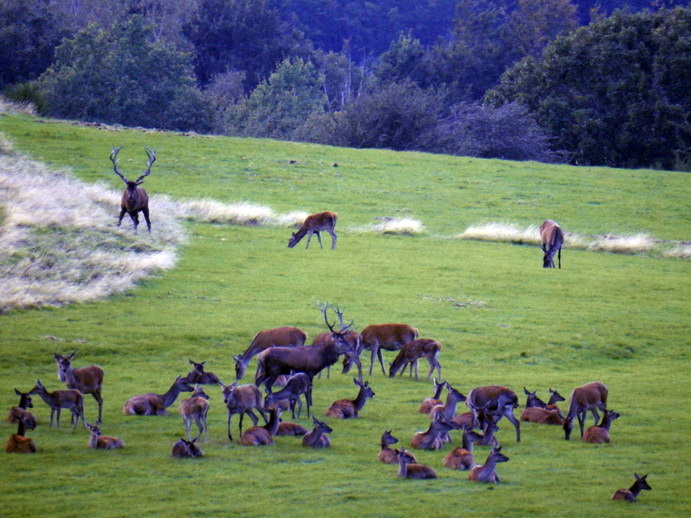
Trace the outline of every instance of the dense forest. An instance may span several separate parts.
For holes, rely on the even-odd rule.
[[[584,164],[689,170],[691,166],[691,13],[688,1],[651,0],[104,0],[94,3],[83,0],[0,0],[0,89],[7,98],[32,102],[41,114],[88,121],[186,131],[306,141],[354,147],[375,147],[523,160],[557,161]]]

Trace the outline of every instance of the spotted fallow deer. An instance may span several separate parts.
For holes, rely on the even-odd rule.
[[[74,351],[68,355],[62,355],[55,353],[54,358],[56,362],[58,370],[58,379],[67,385],[67,388],[79,390],[83,395],[91,394],[98,404],[98,417],[96,423],[102,423],[103,399],[101,395],[104,372],[100,366],[96,365],[91,365],[79,368],[73,368],[71,363],[77,351]]]
[[[335,212],[326,211],[310,215],[305,219],[300,229],[296,232],[292,234],[288,244],[288,248],[293,248],[306,236],[308,237],[306,247],[308,248],[313,234],[316,234],[321,248],[323,248],[320,232],[325,231],[331,235],[332,241],[331,249],[336,249],[337,237],[335,232],[335,228],[338,216]]]
[[[565,432],[565,439],[570,440],[573,424],[573,419],[577,417],[580,427],[581,438],[583,437],[585,420],[587,411],[591,412],[597,425],[599,418],[598,409],[605,411],[607,403],[608,391],[607,386],[598,381],[594,381],[580,387],[575,388],[572,392],[569,399],[569,409],[564,421],[563,428]]]
[[[121,199],[121,209],[118,221],[119,227],[125,214],[129,214],[134,226],[135,234],[139,223],[138,213],[142,212],[146,221],[148,231],[151,232],[151,224],[149,216],[149,209],[148,205],[149,199],[147,192],[141,186],[145,179],[150,173],[151,168],[156,159],[156,152],[145,146],[145,151],[148,157],[147,168],[134,182],[129,180],[118,170],[118,161],[117,156],[123,146],[112,148],[110,159],[113,165],[114,171],[122,180],[126,186]]]
[[[648,483],[646,479],[648,475],[639,476],[637,473],[634,473],[635,481],[629,489],[620,489],[615,492],[611,498],[613,500],[625,500],[630,502],[634,502],[641,491],[642,490],[652,490],[652,487]]]

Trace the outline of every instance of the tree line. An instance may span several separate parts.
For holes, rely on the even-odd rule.
[[[297,140],[355,147],[374,147],[522,160],[564,161],[577,164],[688,169],[690,161],[691,53],[691,10],[674,2],[601,2],[596,10],[588,1],[550,0],[377,0],[105,0],[94,5],[72,0],[0,0],[0,86],[7,97],[34,102],[42,113],[56,117],[196,132]]]

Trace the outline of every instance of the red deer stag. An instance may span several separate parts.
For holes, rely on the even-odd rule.
[[[555,222],[551,220],[546,220],[540,225],[539,230],[542,243],[542,250],[544,254],[543,259],[543,268],[553,268],[555,267],[553,259],[555,254],[558,254],[558,264],[561,269],[561,251],[564,241],[564,235],[560,226]]]
[[[36,428],[37,422],[33,413],[27,410],[29,408],[33,408],[32,400],[29,392],[24,393],[15,388],[15,392],[20,398],[18,405],[10,408],[7,418],[8,422],[18,424],[18,430],[17,435],[24,436],[26,430],[32,430]]]
[[[124,448],[124,444],[122,440],[116,437],[102,435],[99,426],[87,424],[87,428],[91,434],[89,439],[87,442],[87,447],[95,449],[102,449],[106,450],[111,449],[119,449]]]
[[[277,392],[267,394],[264,403],[264,407],[267,408],[276,403],[283,400],[289,400],[290,406],[292,413],[292,418],[296,419],[295,407],[298,406],[297,418],[299,418],[302,409],[301,394],[305,395],[308,417],[310,417],[310,408],[312,405],[311,390],[312,392],[312,381],[308,375],[301,372],[299,372],[289,378],[283,388]]]
[[[307,249],[313,234],[316,234],[321,248],[323,248],[320,232],[325,231],[331,235],[332,241],[331,249],[336,249],[337,237],[334,231],[338,216],[335,212],[326,211],[314,214],[307,217],[298,231],[292,234],[288,244],[288,248],[292,248],[307,235],[308,236],[306,248]]]
[[[172,450],[172,456],[178,458],[190,458],[201,457],[203,456],[203,452],[196,443],[197,438],[190,441],[185,439],[181,437],[179,441],[174,444]]]
[[[38,379],[34,388],[28,394],[38,394],[51,409],[51,414],[49,428],[52,427],[54,415],[57,413],[56,426],[59,430],[61,408],[69,409],[72,414],[71,422],[76,430],[80,417],[86,430],[83,406],[83,396],[81,392],[75,389],[59,390],[48,392],[39,379]]]
[[[77,351],[74,351],[70,354],[65,356],[55,353],[54,356],[58,369],[58,378],[61,382],[66,383],[67,388],[79,390],[83,395],[91,394],[97,402],[98,406],[98,417],[96,423],[98,424],[102,423],[102,414],[103,400],[101,394],[104,372],[100,366],[96,365],[85,366],[77,369],[73,368],[71,363]]]
[[[410,369],[409,377],[412,377],[413,369],[415,372],[415,379],[419,380],[418,367],[418,359],[425,358],[430,366],[430,370],[426,378],[428,381],[436,368],[439,378],[441,378],[441,365],[438,358],[441,349],[441,345],[438,341],[431,339],[417,339],[404,345],[399,352],[390,367],[389,376],[394,377],[400,368],[402,377],[407,365]]]
[[[417,464],[414,457],[407,451],[403,447],[400,450],[396,449],[395,452],[397,454],[399,466],[399,470],[397,476],[401,478],[418,479],[437,479],[437,474],[433,469],[425,465]]]
[[[205,371],[204,366],[206,362],[197,363],[190,359],[189,362],[194,368],[189,372],[185,378],[190,385],[203,384],[215,384],[223,386],[223,384],[219,378],[215,373]]]
[[[355,331],[348,330],[343,337],[344,341],[350,345],[350,351],[343,360],[343,374],[348,373],[352,364],[355,364],[358,370],[358,378],[361,382],[363,380],[362,369],[359,356],[360,342],[360,334]],[[311,346],[321,346],[334,341],[332,332],[324,332],[316,336]],[[330,378],[330,367],[327,367],[327,379]]]
[[[419,409],[419,413],[428,414],[434,406],[438,405],[443,403],[440,398],[442,390],[447,384],[445,381],[437,382],[436,377],[433,381],[435,389],[433,395],[433,396],[424,399]]]
[[[598,409],[605,411],[607,403],[608,391],[607,386],[600,382],[595,381],[574,389],[571,394],[569,400],[569,409],[564,421],[563,427],[565,432],[565,439],[570,440],[573,424],[573,419],[577,418],[579,422],[581,437],[583,437],[585,420],[587,411],[591,412],[595,420],[595,425],[597,425],[599,418]]]
[[[149,199],[147,192],[141,186],[145,179],[150,173],[151,168],[156,159],[156,152],[145,146],[145,151],[148,157],[147,170],[134,181],[128,180],[118,169],[118,161],[117,156],[123,145],[112,150],[110,159],[113,164],[114,172],[122,179],[126,186],[121,199],[121,209],[118,221],[119,227],[126,212],[128,213],[133,222],[135,234],[139,223],[138,213],[142,212],[146,222],[148,231],[151,232],[151,226],[148,203]]]
[[[652,490],[652,487],[648,483],[646,479],[648,475],[639,476],[637,473],[634,473],[635,481],[629,489],[620,489],[615,492],[611,498],[613,500],[625,500],[630,502],[634,502],[641,490]]]
[[[257,410],[267,423],[267,416],[262,406],[262,399],[260,391],[255,385],[249,384],[237,386],[237,382],[223,387],[224,402],[228,410],[227,429],[229,441],[232,441],[231,428],[231,419],[233,415],[240,414],[239,431],[242,436],[242,426],[244,415],[247,414],[252,421],[255,427],[259,421],[253,410]]]
[[[197,384],[190,398],[182,400],[179,405],[179,412],[186,427],[187,439],[191,441],[191,425],[193,421],[199,430],[197,436],[198,440],[203,435],[208,443],[208,429],[207,418],[209,407],[208,401],[209,397]]]
[[[127,401],[123,407],[122,412],[128,415],[145,415],[149,416],[158,415],[169,415],[167,408],[173,404],[181,392],[193,392],[193,387],[189,385],[183,377],[178,376],[174,381],[171,387],[166,393],[162,394],[150,393],[134,396]]]
[[[518,399],[514,391],[506,387],[493,385],[475,388],[469,394],[466,401],[467,406],[473,413],[475,422],[480,428],[484,428],[486,419],[495,419],[496,423],[501,417],[505,417],[514,425],[516,432],[516,441],[520,443],[520,422],[513,414],[513,410],[519,406]]]
[[[489,454],[486,460],[485,464],[473,467],[470,471],[468,480],[486,483],[499,483],[500,479],[495,470],[497,463],[506,462],[510,459],[501,453],[501,447],[495,447]]]
[[[281,409],[275,405],[269,412],[269,419],[265,426],[254,426],[245,431],[239,440],[239,444],[247,446],[254,446],[271,445],[275,444],[273,437],[277,435],[280,422]]]
[[[272,347],[296,347],[303,346],[307,338],[307,334],[303,331],[295,327],[280,327],[261,331],[256,335],[245,352],[240,355],[232,356],[236,363],[235,367],[236,373],[236,381],[240,381],[243,377],[246,371],[247,366],[252,357]]]
[[[330,405],[325,414],[327,416],[341,419],[356,418],[359,416],[359,412],[365,404],[368,398],[374,397],[375,395],[368,382],[360,383],[357,378],[353,379],[355,385],[359,387],[359,391],[355,400],[344,399],[338,400]]]
[[[319,420],[315,417],[313,417],[314,429],[303,436],[302,444],[306,447],[317,448],[330,447],[331,445],[329,437],[324,434],[333,432],[333,429],[324,422]]]
[[[588,428],[582,438],[583,442],[594,443],[609,443],[610,441],[609,429],[613,421],[620,417],[620,414],[611,410],[605,410],[601,422],[596,426],[592,426]]]
[[[444,457],[443,461],[443,465],[448,468],[467,471],[471,469],[476,465],[474,459],[473,451],[474,443],[482,439],[483,435],[476,432],[468,428],[463,428],[462,442],[462,446],[454,448],[451,452]]]
[[[381,349],[392,351],[397,351],[402,348],[405,344],[414,341],[418,336],[418,330],[406,324],[395,324],[377,324],[367,326],[361,333],[361,348],[371,350],[371,359],[369,373],[371,377],[375,358],[378,358],[383,374],[386,375]]]

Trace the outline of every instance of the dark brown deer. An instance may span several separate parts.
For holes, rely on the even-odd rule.
[[[501,417],[505,417],[514,425],[516,432],[516,440],[520,443],[520,422],[513,414],[513,410],[519,406],[518,399],[514,391],[506,387],[493,385],[473,389],[468,395],[466,402],[469,409],[473,412],[476,425],[483,429],[486,419],[490,418],[497,422]]]
[[[292,419],[296,418],[295,407],[298,406],[297,418],[299,418],[302,407],[301,394],[305,396],[308,417],[310,417],[310,408],[312,405],[312,381],[308,375],[301,372],[299,372],[289,378],[283,388],[277,392],[267,394],[264,401],[264,407],[267,408],[283,400],[288,400],[292,414]]]
[[[274,347],[296,347],[303,346],[307,338],[307,334],[303,331],[295,327],[286,326],[264,330],[256,334],[246,351],[240,355],[232,356],[236,363],[235,367],[236,373],[236,381],[240,381],[243,377],[246,371],[247,366],[251,358],[267,349]]]
[[[185,378],[189,384],[193,385],[200,384],[211,384],[224,385],[215,373],[205,371],[204,366],[206,362],[197,363],[190,359],[189,362],[194,368],[189,372]]]
[[[194,458],[203,456],[203,452],[200,447],[196,444],[197,438],[190,441],[185,439],[181,437],[179,441],[174,444],[172,450],[172,456],[178,458]]]
[[[444,402],[440,399],[441,393],[447,384],[445,381],[437,382],[436,378],[433,379],[434,387],[434,391],[433,396],[424,399],[419,408],[419,413],[428,414],[430,413],[431,409],[435,406],[443,403]]]
[[[407,451],[403,447],[400,450],[396,449],[395,451],[397,455],[399,464],[399,469],[397,476],[401,478],[418,479],[437,479],[437,474],[433,469],[427,466],[416,463],[414,457]]]
[[[506,462],[510,459],[501,453],[501,447],[495,447],[489,454],[486,461],[483,465],[473,467],[470,471],[468,480],[486,483],[499,483],[500,479],[495,470],[497,463]]]
[[[436,368],[439,377],[441,378],[441,365],[438,358],[441,349],[441,345],[438,341],[431,339],[417,339],[404,345],[401,349],[391,365],[389,371],[389,376],[393,378],[400,369],[402,376],[407,366],[409,366],[410,370],[409,378],[415,370],[415,379],[419,380],[418,365],[418,359],[425,358],[430,366],[430,370],[426,378],[428,381]]]
[[[583,442],[594,443],[610,443],[610,437],[609,430],[612,422],[620,417],[620,414],[611,410],[605,410],[601,422],[596,426],[592,426],[588,428],[582,438]]]
[[[259,420],[252,410],[257,410],[262,416],[266,423],[268,419],[266,413],[262,406],[262,399],[260,391],[255,385],[249,384],[237,386],[237,382],[223,387],[224,402],[228,410],[227,429],[229,441],[232,441],[231,428],[231,419],[233,415],[240,414],[239,432],[242,436],[242,426],[244,415],[247,414],[252,421],[255,427]]]
[[[381,350],[397,351],[402,348],[405,344],[414,341],[418,336],[418,330],[407,324],[402,324],[394,323],[392,324],[377,324],[367,326],[361,333],[361,347],[371,351],[371,357],[369,373],[371,377],[375,358],[378,358],[383,374],[386,375],[382,354]]]
[[[352,365],[356,366],[358,370],[358,378],[361,382],[363,380],[361,363],[359,358],[360,340],[360,335],[357,331],[348,330],[343,337],[343,340],[350,345],[350,349],[343,361],[343,374],[348,373]],[[326,344],[334,341],[333,334],[330,332],[324,332],[316,336],[311,346],[323,346]],[[327,379],[330,378],[330,367],[327,367]]]
[[[558,264],[561,269],[561,251],[564,241],[564,234],[560,226],[555,222],[551,220],[546,220],[539,227],[540,236],[542,241],[543,261],[543,268],[553,268],[555,267],[553,259],[555,254],[558,254]]]
[[[209,397],[197,384],[190,398],[182,400],[179,405],[179,412],[186,427],[187,439],[191,441],[191,425],[193,421],[198,427],[198,433],[196,437],[199,439],[204,435],[206,441],[208,441],[208,429],[207,418],[209,407],[208,401]]]
[[[15,392],[20,398],[18,406],[11,407],[7,417],[8,422],[18,424],[17,436],[24,436],[26,431],[35,429],[37,425],[36,419],[33,413],[27,410],[29,408],[33,408],[32,400],[29,392],[24,393],[15,388]]]
[[[483,435],[468,428],[463,428],[462,441],[462,445],[453,449],[450,453],[445,456],[443,460],[443,465],[448,468],[467,471],[471,469],[476,465],[475,462],[473,452],[474,443],[482,439]]]
[[[315,417],[313,417],[314,429],[303,436],[302,443],[305,447],[317,448],[330,447],[331,445],[329,437],[324,434],[333,432],[333,430],[329,425],[324,422],[319,420]]]
[[[587,411],[591,412],[595,420],[595,425],[597,425],[599,418],[598,409],[605,411],[607,403],[608,391],[607,386],[600,382],[595,381],[574,389],[571,394],[569,400],[569,409],[564,421],[563,427],[565,432],[565,439],[570,440],[573,424],[573,419],[577,418],[579,422],[581,437],[583,437],[585,420]]]
[[[355,418],[359,417],[359,412],[363,407],[368,399],[373,397],[376,395],[367,382],[362,383],[356,378],[353,379],[355,385],[359,387],[359,391],[355,400],[344,399],[338,400],[332,403],[325,413],[326,416],[342,419]]]
[[[331,249],[336,249],[337,237],[334,229],[337,221],[338,215],[334,212],[327,211],[310,215],[304,221],[301,227],[297,232],[293,233],[287,247],[292,248],[307,235],[308,236],[306,248],[307,249],[313,234],[316,234],[321,248],[323,248],[320,232],[325,231],[331,235],[332,241]]]
[[[148,231],[151,232],[151,225],[148,206],[149,198],[147,193],[141,186],[145,179],[150,173],[151,168],[156,159],[156,152],[145,146],[145,151],[148,157],[147,168],[143,174],[134,181],[130,181],[119,171],[117,155],[123,146],[112,149],[110,159],[113,164],[114,172],[122,179],[126,186],[121,199],[121,209],[118,221],[119,227],[125,214],[129,214],[134,226],[135,234],[139,223],[138,213],[142,212],[146,222]]]
[[[111,449],[120,449],[125,447],[124,443],[120,438],[103,435],[101,433],[100,427],[96,425],[91,425],[87,423],[87,428],[91,434],[86,446],[95,449],[102,449],[106,450]]]
[[[635,481],[633,485],[628,489],[620,489],[615,492],[611,498],[613,500],[625,500],[630,502],[634,502],[641,491],[642,490],[652,490],[652,487],[648,483],[646,479],[648,475],[639,476],[637,473],[634,473]]]
[[[101,395],[102,385],[104,378],[104,371],[99,365],[92,365],[74,369],[71,363],[77,351],[74,351],[70,354],[65,356],[55,353],[54,358],[56,362],[58,370],[58,379],[62,382],[66,384],[69,389],[75,389],[80,391],[83,395],[91,394],[97,402],[98,406],[98,417],[96,423],[98,424],[102,423],[102,414],[103,400]]]
[[[193,392],[194,388],[188,384],[184,377],[177,376],[169,390],[163,394],[150,393],[134,396],[127,401],[122,409],[123,413],[130,415],[145,415],[149,416],[158,415],[169,415],[167,408],[173,404],[181,392]]]
[[[73,429],[77,427],[80,417],[86,430],[83,406],[83,396],[81,392],[75,389],[59,390],[48,392],[39,379],[38,379],[34,388],[28,394],[38,394],[51,409],[51,414],[49,428],[51,428],[53,423],[54,415],[57,414],[56,426],[59,430],[61,408],[63,408],[71,410]]]
[[[254,426],[245,431],[242,435],[239,441],[239,444],[249,446],[254,446],[271,445],[275,444],[273,437],[277,435],[280,422],[281,409],[275,406],[269,412],[269,421],[263,426]]]

